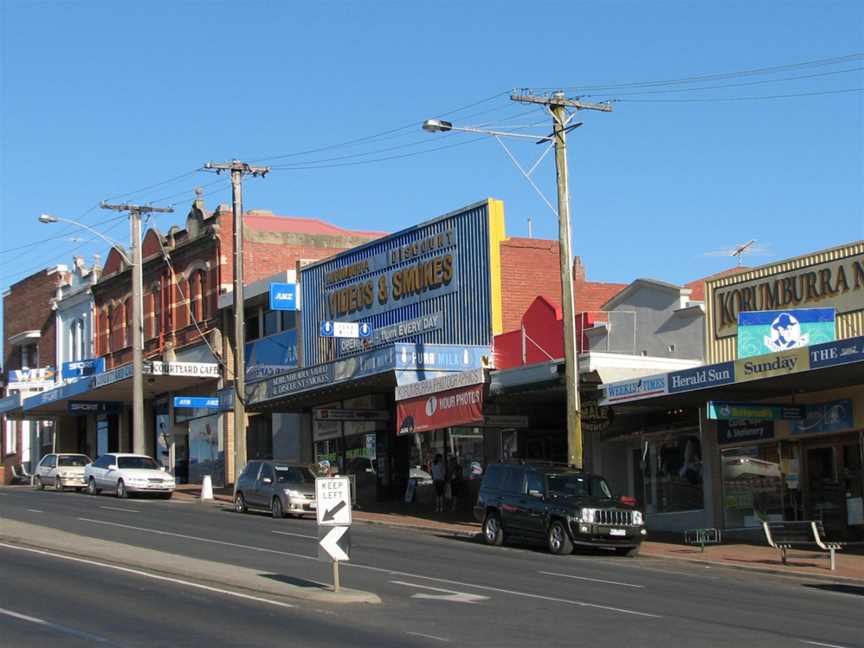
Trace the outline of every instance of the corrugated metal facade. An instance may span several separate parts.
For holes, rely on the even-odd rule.
[[[716,336],[718,312],[719,308],[716,293],[721,290],[761,279],[776,279],[782,276],[800,272],[817,265],[844,260],[848,260],[857,264],[864,263],[864,258],[859,260],[854,258],[864,256],[864,241],[857,241],[849,244],[753,269],[749,271],[706,281],[705,303],[706,311],[706,362],[710,364],[735,360],[737,356],[737,334],[721,337]],[[836,319],[836,338],[841,339],[864,335],[864,290],[860,284],[855,287],[856,276],[849,276],[849,281],[856,293],[861,295],[860,308],[850,312],[838,313]],[[821,301],[816,305],[826,307],[831,306],[830,298]],[[795,307],[809,307],[809,303]]]
[[[370,266],[369,272],[354,275],[342,281],[326,284],[327,274],[402,247],[452,230],[455,240],[450,250],[454,258],[453,280],[456,288],[441,295],[432,290],[418,302],[400,305],[393,301],[394,308],[377,312],[375,308],[340,317],[342,321],[366,321],[376,329],[425,316],[441,315],[441,327],[410,337],[401,337],[398,341],[444,344],[490,345],[493,333],[493,300],[497,291],[493,288],[500,280],[490,257],[490,249],[496,249],[503,234],[503,209],[498,201],[489,200],[465,208],[354,249],[332,258],[301,269],[303,345],[303,365],[307,367],[351,354],[338,351],[337,340],[319,337],[320,322],[330,319],[327,297],[335,290],[372,277],[375,291],[378,279],[382,274],[410,266],[445,250],[438,249],[389,266],[384,270]]]

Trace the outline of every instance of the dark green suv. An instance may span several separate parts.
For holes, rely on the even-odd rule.
[[[544,542],[553,554],[569,554],[575,545],[609,548],[620,554],[630,556],[636,555],[645,534],[643,514],[637,508],[614,497],[606,481],[600,476],[577,471],[564,465],[532,463],[507,463],[489,465],[484,475],[474,513],[478,521],[482,522],[483,538],[488,545],[501,545],[507,538]]]

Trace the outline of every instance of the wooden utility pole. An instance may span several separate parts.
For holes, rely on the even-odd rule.
[[[141,225],[141,213],[172,213],[174,209],[130,204],[110,204],[102,202],[100,206],[104,209],[128,212],[130,217],[133,260],[132,267],[132,284],[133,320],[132,334],[133,360],[133,398],[132,451],[137,454],[152,454],[153,448],[148,452],[145,441],[143,374],[143,279]]]
[[[245,425],[245,352],[243,264],[242,177],[248,174],[254,177],[263,177],[270,171],[270,167],[256,167],[237,160],[227,163],[205,163],[204,168],[208,170],[215,170],[218,175],[223,171],[230,171],[231,175],[233,204],[233,224],[234,236],[233,273],[234,347],[234,405],[233,409],[234,423],[234,481],[239,476],[247,461]]]
[[[580,124],[568,125],[571,118],[567,113],[567,107],[578,111],[586,109],[612,112],[611,104],[588,103],[566,98],[563,92],[558,91],[549,96],[511,94],[511,100],[522,103],[545,105],[553,117],[553,136],[555,148],[559,225],[559,244],[564,338],[568,463],[581,470],[584,464],[583,443],[578,385],[578,351],[576,343],[569,204],[568,173],[566,151],[566,133]]]

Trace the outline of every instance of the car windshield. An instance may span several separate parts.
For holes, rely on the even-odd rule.
[[[83,455],[62,455],[58,457],[58,465],[66,467],[82,467],[91,462],[89,458]]]
[[[121,469],[150,469],[157,470],[161,467],[154,460],[149,457],[139,456],[135,456],[131,457],[118,457],[118,467]]]
[[[548,476],[549,489],[550,493],[568,496],[584,497],[588,496],[612,499],[612,494],[605,480],[601,477],[569,474],[555,474]]]
[[[310,470],[304,467],[280,466],[274,466],[277,482],[308,483],[315,483],[315,477]]]

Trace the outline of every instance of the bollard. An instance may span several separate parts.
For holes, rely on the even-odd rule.
[[[200,497],[201,501],[214,499],[213,492],[211,476],[206,474],[203,479]]]

